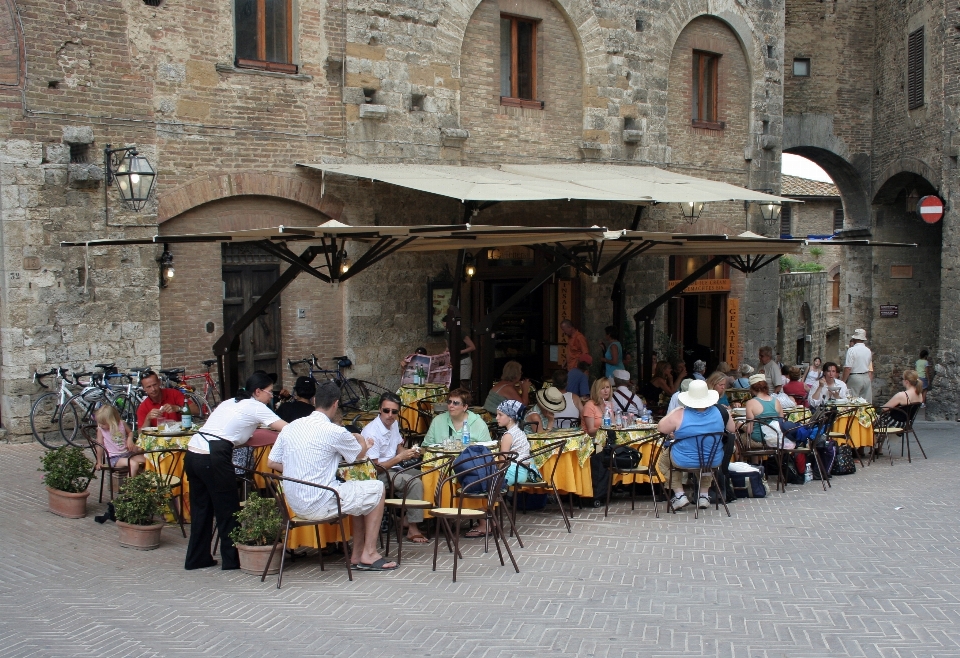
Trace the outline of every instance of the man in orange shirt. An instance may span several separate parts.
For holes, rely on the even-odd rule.
[[[583,360],[581,357],[589,354],[589,349],[585,336],[578,330],[577,330],[569,319],[564,319],[561,323],[560,327],[564,334],[569,338],[566,347],[566,358],[568,371],[575,369],[580,361]]]

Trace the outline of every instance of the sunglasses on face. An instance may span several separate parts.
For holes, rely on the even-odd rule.
[[[400,411],[399,409],[395,409],[381,408],[380,411],[382,414],[393,415],[397,415],[401,412]]]
[[[447,403],[448,406],[459,406],[463,404],[462,401],[458,400],[448,400]]]

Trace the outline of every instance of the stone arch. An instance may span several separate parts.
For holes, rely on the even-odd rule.
[[[702,8],[693,8],[685,3],[672,3],[666,18],[671,27],[669,46],[671,52],[684,29],[697,18],[707,17],[717,19],[724,23],[732,32],[739,42],[747,63],[751,82],[755,81],[755,58],[761,45],[761,40],[757,35],[763,33],[739,14],[725,10],[714,13],[709,11],[705,1]]]
[[[14,0],[0,0],[0,86],[21,87],[24,80],[25,68],[25,56],[23,36],[17,8]]]
[[[159,196],[157,224],[162,224],[194,208],[211,202],[238,196],[255,196],[282,199],[300,204],[316,210],[333,219],[339,219],[344,205],[343,201],[332,195],[324,194],[322,182],[305,177],[283,176],[253,172],[236,172],[196,180]]]
[[[933,191],[928,193],[936,193],[940,187],[940,176],[938,172],[921,160],[913,157],[905,156],[890,163],[876,180],[874,203],[878,203],[884,192],[885,188],[889,188],[891,183],[896,184],[897,179],[902,179],[904,174],[911,174],[923,180]]]
[[[826,171],[840,192],[844,213],[845,228],[869,228],[871,223],[871,200],[860,170],[835,151],[820,146],[792,144],[788,145],[785,138],[783,153],[796,154],[814,162]]]

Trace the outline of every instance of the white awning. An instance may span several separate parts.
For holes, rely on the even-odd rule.
[[[796,203],[794,199],[780,197],[716,181],[699,178],[648,166],[609,165],[603,164],[505,165],[491,167],[403,164],[319,164],[297,163],[301,166],[333,174],[369,179],[460,200],[483,202],[505,201],[570,200],[612,201],[636,204],[737,201]]]

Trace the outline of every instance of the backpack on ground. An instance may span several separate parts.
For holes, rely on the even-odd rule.
[[[856,473],[856,466],[854,460],[853,452],[850,446],[845,444],[837,447],[835,460],[830,471],[831,476],[847,475]]]
[[[732,486],[737,498],[765,498],[769,490],[769,486],[767,482],[764,466],[760,465],[755,467],[759,470],[746,472],[728,471],[727,477]]]
[[[494,457],[487,447],[479,445],[470,445],[456,458],[453,464],[453,470],[462,489],[463,493],[475,494],[488,492],[492,480],[477,481],[493,475],[496,471]],[[475,468],[481,466],[485,468]]]
[[[837,443],[831,439],[825,439],[816,441],[815,448],[828,478],[829,478],[837,453]],[[812,467],[813,477],[816,481],[822,479],[816,460],[812,460]]]
[[[620,446],[614,447],[608,443],[604,448],[601,454],[601,461],[605,468],[610,468],[613,466],[620,469],[633,469],[640,465],[641,455],[636,449],[629,446]]]

